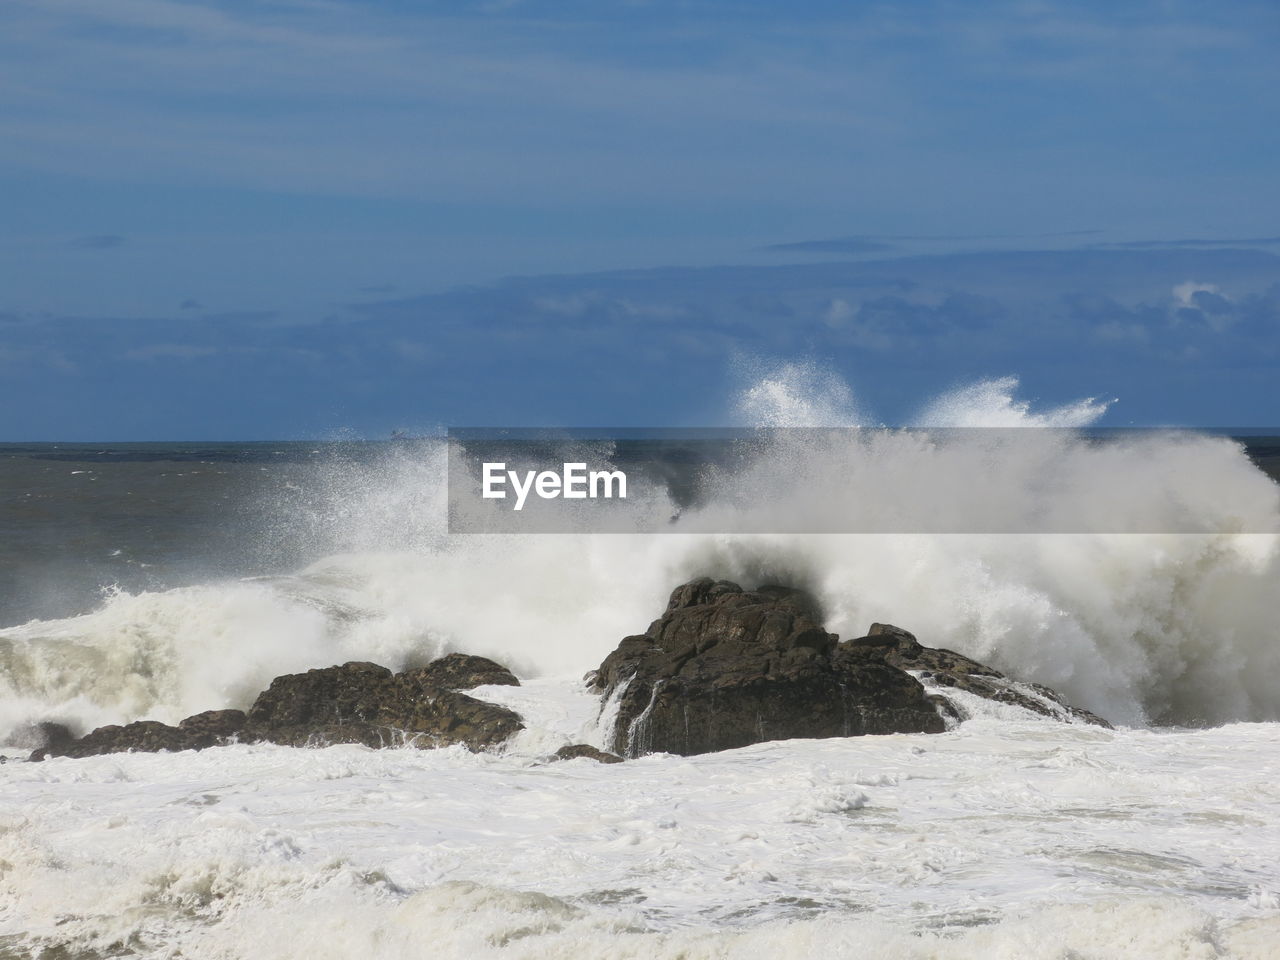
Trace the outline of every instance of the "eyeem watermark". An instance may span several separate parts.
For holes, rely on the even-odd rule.
[[[561,471],[508,470],[506,462],[483,462],[482,471],[482,498],[487,499],[507,499],[509,487],[514,494],[514,511],[522,510],[531,491],[544,500],[561,498],[570,499],[627,498],[627,476],[622,470],[588,471],[586,462],[564,462]]]
[[[1159,533],[1280,535],[1280,428],[1181,430],[1026,428],[876,428],[581,428],[450,428],[448,439],[448,530],[450,534],[649,533],[692,534],[1026,534]]]

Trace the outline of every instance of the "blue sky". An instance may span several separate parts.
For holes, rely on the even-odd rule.
[[[736,365],[751,355],[813,359],[839,370],[886,419],[963,378],[1020,373],[1029,398],[1119,395],[1114,422],[1275,423],[1280,391],[1267,382],[1280,338],[1280,191],[1274,186],[1280,138],[1280,8],[1272,2],[997,3],[503,2],[179,2],[172,0],[5,0],[0,26],[0,439],[309,436],[455,423],[704,423],[721,416]]]

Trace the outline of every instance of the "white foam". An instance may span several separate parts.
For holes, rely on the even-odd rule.
[[[104,952],[121,943],[143,956],[260,957],[404,957],[639,958],[780,956],[1265,958],[1271,956],[1280,921],[1274,865],[1280,857],[1280,724],[1234,725],[1211,730],[1156,733],[977,717],[952,733],[776,743],[695,758],[653,756],[619,765],[410,749],[235,747],[170,755],[137,754],[0,766],[0,943]]]

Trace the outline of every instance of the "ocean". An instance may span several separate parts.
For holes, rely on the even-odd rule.
[[[1158,438],[1114,457],[1116,469],[1170,477],[1169,484],[1055,490],[1054,509],[1074,517],[1210,517],[1212,532],[1009,534],[728,533],[726,518],[750,513],[850,516],[864,508],[868,474],[909,497],[952,488],[992,491],[1011,508],[1043,502],[1046,475],[1072,476],[1091,454],[1086,440],[1062,439],[1030,464],[947,461],[908,488],[895,445],[787,448],[736,480],[689,496],[648,488],[636,508],[676,517],[674,534],[483,535],[449,533],[443,445],[435,441],[0,445],[0,753],[0,957],[881,958],[1272,958],[1280,956],[1280,507],[1273,441],[1214,438],[1194,449]],[[829,629],[848,639],[880,620],[1053,689],[1116,723],[1116,730],[1060,722],[955,692],[966,718],[941,734],[775,742],[690,758],[657,754],[613,765],[547,759],[565,743],[606,744],[601,704],[581,679],[625,636],[645,630],[674,586],[698,575],[806,587],[820,600]],[[273,676],[357,659],[403,669],[453,650],[490,656],[512,667],[524,684],[473,692],[521,712],[527,727],[503,752],[238,745],[174,754],[127,754],[26,763],[30,723],[56,720],[81,733],[98,725],[248,705]],[[1103,413],[1090,404],[1034,413],[992,388],[942,398],[932,416],[943,424],[1085,428]],[[745,397],[754,422],[792,427],[857,422],[829,402],[765,382]]]

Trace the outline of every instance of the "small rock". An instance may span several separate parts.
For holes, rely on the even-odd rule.
[[[16,748],[32,750],[29,760],[38,762],[48,756],[62,755],[60,752],[74,742],[75,738],[66,726],[57,722],[43,721],[25,726],[11,733],[7,739],[10,744]]]
[[[1111,728],[1111,724],[1091,712],[1067,703],[1062,696],[1048,687],[1031,683],[1018,685],[1000,672],[963,655],[947,649],[925,647],[907,630],[888,624],[874,623],[867,636],[840,643],[840,655],[876,660],[904,670],[918,672],[937,686],[959,689],[993,701],[1012,704],[1053,719],[1072,719],[1095,725]],[[960,716],[956,707],[948,702],[948,710],[954,716]]]
[[[109,725],[98,728],[81,738],[54,748],[48,747],[36,752],[46,756],[60,756],[80,758],[119,752],[142,752],[179,751],[199,748],[197,737],[178,728],[155,721],[144,720],[122,725]]]
[[[179,722],[178,728],[208,746],[224,743],[243,729],[247,720],[246,714],[241,710],[228,709],[206,711],[186,718]]]
[[[313,745],[319,743],[361,743],[374,747],[407,743],[420,746],[444,746],[460,743],[474,750],[495,748],[524,726],[518,714],[508,708],[475,699],[440,684],[464,682],[477,676],[496,677],[505,669],[489,660],[479,667],[461,662],[459,655],[446,666],[432,670],[439,661],[425,667],[397,674],[374,664],[356,662],[276,678],[250,709],[242,740],[262,740],[289,745]]]
[[[555,753],[554,758],[558,760],[566,760],[580,758],[585,758],[608,764],[621,763],[623,759],[615,754],[606,752],[586,744],[574,744],[561,747]]]
[[[397,674],[375,663],[355,662],[275,678],[247,713],[239,710],[210,710],[183,719],[177,727],[151,721],[101,727],[77,741],[61,725],[45,723],[40,747],[32,754],[33,761],[49,756],[84,757],[113,752],[200,749],[223,744],[234,738],[246,743],[269,742],[291,746],[319,746],[352,742],[375,748],[408,745],[427,747],[462,744],[475,751],[498,747],[524,726],[518,713],[458,692],[458,688],[490,684],[519,684],[507,668],[485,658],[453,654],[418,669]]]
[[[495,661],[483,657],[459,653],[451,653],[415,670],[405,671],[404,676],[414,676],[422,685],[451,690],[465,690],[484,685],[504,685],[519,686],[520,682],[510,670]]]

